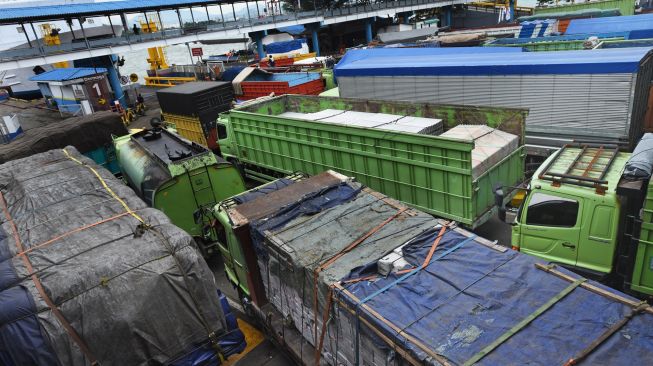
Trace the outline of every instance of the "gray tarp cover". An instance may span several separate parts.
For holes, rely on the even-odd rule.
[[[66,147],[69,154],[85,165],[81,165],[66,156],[62,150],[55,150],[0,165],[1,218],[0,235],[0,359],[4,365],[8,359],[19,365],[90,365],[89,358],[95,358],[102,365],[148,365],[168,363],[182,357],[214,332],[219,336],[225,331],[225,322],[216,293],[214,280],[208,267],[197,251],[191,237],[171,223],[162,212],[148,207],[126,186],[71,147]],[[41,283],[47,295],[90,350],[91,357],[86,356],[64,328],[62,322],[48,306],[34,283]],[[30,301],[26,304],[11,307],[2,305],[17,290],[24,291]],[[30,348],[26,336],[43,338],[43,347]],[[111,195],[89,168],[94,167],[107,185],[122,202]],[[148,225],[143,230],[139,220],[125,210],[127,205]],[[35,330],[20,326],[31,321],[38,325]],[[34,270],[29,272],[25,258],[30,262]],[[21,246],[26,255],[17,255]],[[17,231],[20,244],[14,239]]]
[[[626,164],[623,175],[630,178],[639,179],[649,179],[653,170],[653,133],[646,133],[641,139],[634,150],[631,157]]]
[[[128,134],[127,130],[118,114],[110,111],[104,111],[81,117],[74,117],[39,127],[29,129],[8,144],[0,145],[0,163],[29,156],[34,154],[62,148],[71,145],[81,152],[86,153],[108,144],[112,143],[111,135],[122,136]]]

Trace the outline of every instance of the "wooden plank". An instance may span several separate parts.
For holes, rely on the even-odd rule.
[[[421,342],[415,338],[406,333],[400,328],[386,319],[372,308],[363,303],[361,307],[367,311],[373,316],[385,324],[396,332],[401,335],[420,348],[420,349],[440,363],[445,366],[451,366],[451,363],[443,356],[436,353],[429,347],[425,345]],[[341,293],[343,293],[355,302],[360,304],[360,300],[353,294],[344,288],[338,283],[335,283],[335,287],[339,289]],[[370,329],[374,329],[373,325]]]
[[[638,307],[641,303],[611,292],[594,285],[590,283],[584,282],[580,286],[590,291],[618,302],[628,305],[632,307]],[[563,273],[555,269],[558,266],[554,265],[545,265],[540,263],[536,263],[535,267],[539,269],[552,274],[558,277],[567,281],[572,282],[576,281],[577,279],[569,275]],[[653,309],[650,305],[643,311],[653,314]]]

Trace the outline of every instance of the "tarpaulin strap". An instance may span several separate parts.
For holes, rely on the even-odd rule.
[[[514,326],[496,339],[489,345],[477,353],[462,365],[466,366],[475,364],[507,340],[529,324],[554,305],[565,297],[584,282],[587,280],[584,278],[579,278],[572,283],[537,309]]]
[[[358,314],[362,306],[368,301],[408,278],[418,273],[423,267],[418,267],[413,270],[373,293],[360,301],[355,307],[355,313],[357,316],[356,327],[355,346],[356,364],[359,364],[359,342],[360,344],[359,336],[360,322],[358,319]],[[441,254],[433,259],[432,260],[436,261],[457,250],[477,237],[476,235],[472,235]]]
[[[446,231],[447,226],[442,226],[440,231],[434,240],[432,245],[424,261],[421,265],[421,269],[425,269],[430,263],[432,259],[433,255]],[[414,267],[412,268],[405,269],[397,272],[397,274],[403,274],[419,268],[419,267]]]
[[[418,267],[410,272],[400,277],[394,281],[373,293],[362,300],[357,306],[359,306],[363,304],[394,286],[398,284],[408,278],[418,273],[423,267]],[[467,243],[473,240],[478,236],[472,235],[459,243],[453,247],[445,251],[433,259],[432,260],[436,261],[457,250],[463,246]]]
[[[427,267],[431,260],[432,256],[436,249],[439,244],[441,237],[444,236],[446,228],[450,226],[443,226],[438,234],[434,240],[431,248],[421,267],[423,269]],[[344,284],[355,283],[362,281],[368,280],[372,280],[377,278],[380,276],[377,274],[351,279],[342,281],[340,282]],[[406,269],[395,272],[395,273],[400,274],[407,273],[419,267],[412,267]]]
[[[80,227],[59,235],[55,237],[37,245],[32,246],[24,251],[17,253],[17,256],[22,256],[42,247],[46,246],[75,233],[80,232],[95,226],[108,222],[112,221],[119,218],[131,214],[128,212],[123,212],[123,213],[98,221],[97,222]]]
[[[146,222],[138,215],[118,196],[113,191],[106,183],[99,173],[91,166],[85,164],[69,154],[65,148],[62,150],[67,157],[78,164],[84,166],[90,170],[98,179],[109,194],[125,208],[126,212],[133,216],[135,218],[142,223]]]
[[[399,216],[409,208],[405,207],[402,207],[393,215],[357,239],[316,268],[314,272],[313,310],[314,314],[314,332],[313,332],[316,344],[318,343],[317,335],[318,301],[318,285],[319,273],[334,263],[345,254],[352,250],[386,225]],[[321,347],[316,347],[315,354],[316,363],[319,364],[319,361],[321,353]]]
[[[77,345],[92,365],[96,365],[99,364],[87,345],[72,326],[47,294],[34,270],[34,269],[27,255],[23,255],[22,258],[28,272],[31,273],[30,277],[41,297],[71,338]],[[0,191],[0,201],[2,204],[2,208],[6,218],[11,225],[12,230],[15,242],[18,252],[23,252],[24,248],[18,232],[17,227],[9,211],[4,195]]]
[[[574,357],[568,360],[563,366],[570,366],[575,365],[584,359],[605,341],[629,322],[632,318],[646,310],[650,306],[644,301],[630,311],[631,312],[618,322],[609,327],[605,332]]]
[[[333,299],[333,291],[334,285],[331,285],[329,288],[327,303],[323,313],[322,329],[320,335],[319,344],[317,348],[320,352],[316,352],[316,365],[319,365],[321,356],[321,351],[323,347],[324,338],[326,334],[327,322],[330,316],[331,307]]]

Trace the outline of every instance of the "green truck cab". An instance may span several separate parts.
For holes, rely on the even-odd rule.
[[[194,237],[204,255],[208,256],[215,251],[215,240],[209,228],[213,220],[212,209],[219,202],[238,193],[245,191],[245,184],[237,169],[226,161],[202,146],[183,139],[174,134],[162,129],[145,130],[117,138],[113,141],[124,181],[149,205],[162,211],[178,226]]]
[[[214,211],[215,221],[212,226],[213,236],[217,238],[217,246],[222,256],[227,277],[236,288],[240,296],[251,299],[257,304],[260,299],[262,289],[257,289],[261,279],[258,271],[249,271],[248,268],[258,268],[254,258],[256,258],[249,235],[249,220],[253,217],[262,216],[267,213],[264,209],[256,208],[250,218],[246,218],[235,209],[238,206],[246,203],[259,197],[273,193],[289,185],[309,177],[301,173],[297,173],[268,183],[229,198],[216,205]],[[289,200],[297,198],[286,195],[279,197],[279,201]],[[275,203],[282,205],[281,201]],[[301,195],[301,192],[296,194]]]
[[[618,289],[649,295],[653,294],[653,280],[649,284],[641,282],[653,276],[653,263],[646,244],[640,240],[642,233],[646,234],[650,224],[642,223],[641,212],[648,185],[648,179],[631,179],[624,176],[623,172],[632,154],[619,151],[618,146],[583,144],[571,144],[563,147],[547,159],[534,174],[525,198],[512,223],[511,243],[514,249],[564,266],[606,283]],[[501,199],[502,193],[498,192],[497,200]]]

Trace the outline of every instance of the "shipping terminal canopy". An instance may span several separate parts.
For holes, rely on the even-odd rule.
[[[59,5],[31,7],[20,7],[0,9],[0,24],[17,24],[23,22],[29,22],[58,19],[85,17],[102,16],[111,14],[134,13],[183,7],[214,5],[221,3],[221,1],[211,0],[140,0],[136,1],[113,1],[90,3],[82,3]]]
[[[463,75],[511,75],[534,74],[587,74],[632,73],[637,72],[642,61],[651,55],[652,50],[648,48],[625,48],[621,49],[608,49],[554,52],[501,52],[489,53],[451,52],[437,57],[420,52],[414,52],[414,49],[402,49],[392,58],[386,53],[376,53],[374,49],[365,50],[366,54],[347,57],[349,53],[338,63],[334,71],[335,77],[380,76]]]

